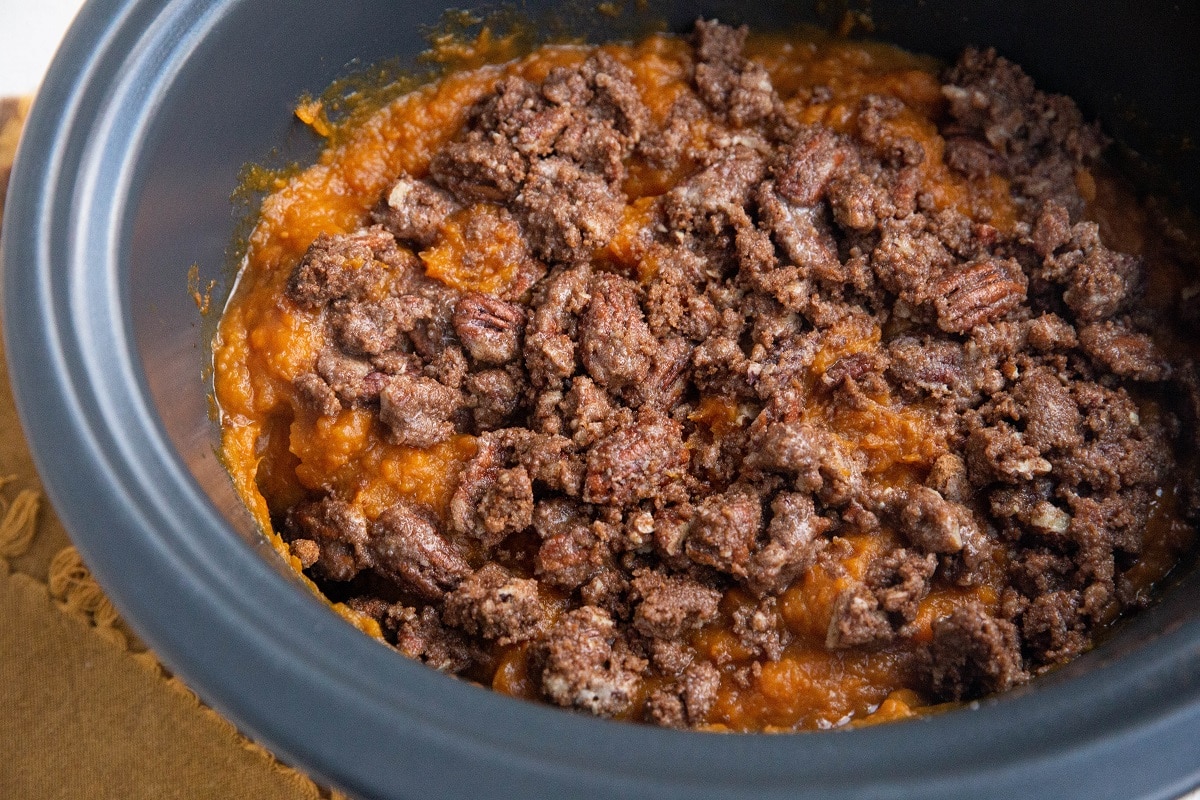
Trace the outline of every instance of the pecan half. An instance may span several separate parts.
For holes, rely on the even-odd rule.
[[[1015,259],[977,261],[959,271],[948,274],[935,284],[934,293],[938,327],[947,332],[965,332],[979,325],[996,319],[1020,306],[1026,299],[1027,279]]]
[[[465,295],[456,304],[453,320],[455,331],[472,358],[478,362],[496,364],[506,363],[516,358],[521,348],[521,341],[526,319],[523,307],[486,295],[473,292]]]

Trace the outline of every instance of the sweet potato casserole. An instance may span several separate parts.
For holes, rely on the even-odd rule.
[[[1004,691],[1079,655],[1124,612],[1141,606],[1190,546],[1198,500],[1190,467],[1200,392],[1186,337],[1188,240],[1112,175],[1100,157],[1108,142],[1068,98],[1041,92],[1018,66],[989,50],[967,49],[951,67],[875,43],[763,36],[701,20],[690,37],[655,36],[633,45],[548,46],[508,63],[452,73],[385,106],[267,198],[214,350],[226,463],[242,496],[288,557],[345,616],[405,655],[505,693],[601,715],[677,727],[748,731],[809,729],[908,717],[925,707]]]

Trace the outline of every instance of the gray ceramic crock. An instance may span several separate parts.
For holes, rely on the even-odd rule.
[[[220,281],[237,220],[229,198],[242,166],[283,148],[277,160],[313,158],[315,144],[291,120],[292,103],[303,91],[320,91],[353,60],[415,55],[423,46],[419,28],[439,20],[437,5],[379,0],[93,0],[72,28],[35,104],[12,180],[3,241],[5,329],[20,411],[55,506],[106,590],[143,637],[203,698],[285,759],[354,794],[373,798],[552,797],[713,798],[1174,798],[1200,783],[1200,573],[1194,571],[1104,645],[1064,669],[1017,692],[936,717],[862,730],[776,736],[683,733],[597,720],[503,697],[413,664],[356,632],[306,592],[263,542],[234,497],[215,454],[204,367],[207,329],[188,293],[190,267]],[[1196,4],[877,1],[869,6],[881,37],[949,58],[962,44],[992,44],[1028,68],[1044,88],[1071,93],[1121,137],[1161,162],[1194,202],[1200,197],[1200,156],[1171,143],[1200,134]],[[699,14],[770,27],[816,17],[808,3],[670,4],[654,9],[681,31]]]

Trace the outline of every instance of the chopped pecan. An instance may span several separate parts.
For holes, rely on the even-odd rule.
[[[935,490],[925,487],[917,487],[910,494],[899,515],[901,528],[910,542],[920,550],[930,553],[951,553],[960,551],[973,540],[977,540],[982,534],[976,521],[967,507],[947,500]]]
[[[865,586],[859,585],[844,590],[837,596],[827,632],[825,646],[829,651],[864,646],[877,646],[891,640],[895,634],[884,610],[880,608],[877,598]]]
[[[388,377],[373,369],[368,361],[350,356],[331,348],[322,352],[318,357],[316,364],[316,374],[335,393],[337,400],[347,407],[360,407],[376,401]],[[322,391],[322,399],[328,399]],[[306,387],[311,391],[313,386]]]
[[[379,394],[380,402],[380,420],[388,427],[390,440],[397,444],[420,448],[426,448],[445,440],[454,434],[455,427],[451,419],[462,403],[460,393],[431,378],[400,375],[392,378]]]
[[[343,500],[330,496],[319,501],[301,503],[289,510],[285,522],[284,534],[290,541],[294,554],[319,577],[335,581],[347,581],[352,579],[363,569],[369,566],[364,555],[368,537],[366,520],[360,511]]]
[[[515,577],[498,564],[489,563],[464,579],[455,590],[446,596],[443,614],[443,621],[468,633],[496,641],[499,646],[528,640],[540,634],[546,622],[546,613],[539,598],[537,580]]]
[[[821,377],[821,384],[827,388],[833,388],[841,384],[845,381],[856,381],[872,373],[879,373],[886,366],[886,362],[877,353],[869,352],[860,352],[844,356],[831,364]]]
[[[635,424],[618,429],[594,445],[588,452],[583,496],[587,502],[626,506],[661,495],[684,474],[687,457],[680,435],[680,425],[674,420],[654,410],[643,409]]]
[[[455,547],[440,534],[432,521],[414,508],[402,503],[397,503],[386,510],[371,524],[365,550],[366,562],[380,574],[427,598],[439,598],[446,592],[456,587],[472,570]]]
[[[544,647],[545,667],[542,674],[542,690],[547,698],[558,705],[583,709],[599,716],[611,717],[624,711],[635,700],[640,674],[646,669],[646,661],[635,655],[625,645],[612,618],[603,610],[590,606],[583,606],[566,614],[558,620],[547,639]]]
[[[372,214],[372,219],[403,241],[409,242],[419,247],[428,247],[437,240],[440,226],[448,215],[458,209],[459,205],[449,193],[423,180],[417,180],[407,175],[401,175]]]
[[[1078,337],[1082,349],[1097,363],[1118,375],[1140,381],[1155,382],[1165,380],[1170,374],[1170,366],[1160,349],[1149,335],[1135,329],[1124,320],[1106,320],[1084,326],[1079,330]]]

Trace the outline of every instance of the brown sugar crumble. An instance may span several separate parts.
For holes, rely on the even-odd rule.
[[[342,613],[410,658],[510,694],[609,717],[706,730],[799,730],[904,718],[927,706],[999,693],[1080,655],[1123,613],[1139,607],[1191,546],[1200,496],[1192,468],[1200,385],[1186,340],[1185,248],[1162,246],[1158,218],[1103,165],[1104,136],[1067,98],[1039,91],[1019,67],[989,50],[968,50],[949,68],[886,46],[835,40],[792,41],[700,20],[689,38],[657,36],[633,45],[544,48],[512,63],[452,74],[389,105],[265,203],[238,290],[225,313],[214,355],[226,461],[242,495],[291,560]]]

